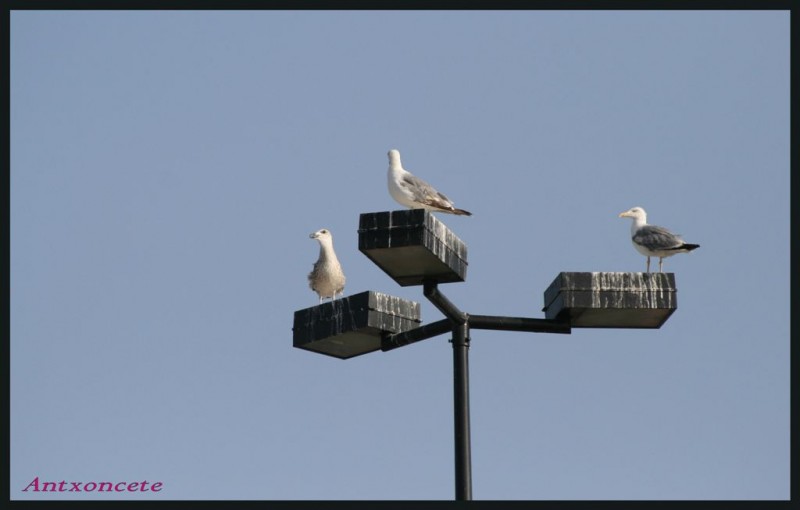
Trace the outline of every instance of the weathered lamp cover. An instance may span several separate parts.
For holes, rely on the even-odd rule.
[[[293,338],[294,347],[317,352],[342,359],[346,359],[381,349],[381,336],[383,332],[398,333],[419,327],[420,319],[420,307],[419,303],[377,292],[367,291],[308,308],[296,311],[294,315]]]
[[[544,293],[546,318],[568,321],[573,328],[585,327],[602,328],[660,328],[677,307],[676,290],[674,273],[583,272],[561,272]]]
[[[359,250],[369,258],[401,286],[422,285],[425,279],[430,279],[440,283],[465,281],[467,265],[467,246],[430,212],[422,209],[404,210],[360,214],[359,226]]]

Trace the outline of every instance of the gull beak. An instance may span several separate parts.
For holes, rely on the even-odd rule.
[[[316,231],[315,233],[311,233],[309,236],[309,238],[315,239],[316,237]]]
[[[630,211],[624,211],[617,216],[620,218],[627,217],[629,212]]]

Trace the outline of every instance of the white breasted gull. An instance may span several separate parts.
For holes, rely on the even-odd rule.
[[[312,290],[318,293],[320,304],[324,298],[336,299],[337,294],[342,294],[345,286],[345,276],[333,248],[333,239],[329,230],[325,229],[321,229],[314,233],[310,234],[309,238],[316,239],[320,245],[319,257],[308,276],[309,285]]]
[[[647,272],[650,273],[650,257],[659,257],[659,272],[662,272],[663,259],[678,253],[688,253],[701,245],[687,243],[679,236],[660,226],[648,225],[646,221],[647,215],[645,210],[640,207],[634,207],[627,211],[620,213],[619,217],[628,217],[633,219],[631,230],[632,242],[636,250],[647,257]]]
[[[413,175],[402,167],[399,150],[393,149],[388,152],[389,161],[388,176],[388,188],[391,195],[397,202],[412,209],[422,209],[459,215],[472,215],[468,211],[456,208],[451,200],[438,191],[425,181]]]

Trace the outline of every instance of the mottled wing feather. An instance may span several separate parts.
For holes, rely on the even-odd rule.
[[[453,209],[452,202],[446,196],[435,189],[425,181],[411,174],[407,174],[402,177],[401,184],[411,192],[414,200],[419,203],[447,210]]]
[[[314,291],[318,291],[317,290],[314,285],[315,280],[316,281],[321,264],[317,260],[313,265],[312,271],[308,275],[308,280],[310,288]]]

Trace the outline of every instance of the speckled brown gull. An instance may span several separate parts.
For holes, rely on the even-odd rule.
[[[311,272],[308,274],[309,287],[319,295],[319,301],[321,304],[324,298],[336,299],[337,294],[342,295],[345,284],[345,276],[334,251],[332,234],[326,229],[321,229],[314,233],[310,234],[310,238],[315,239],[319,242],[320,246],[319,258],[314,264]]]

